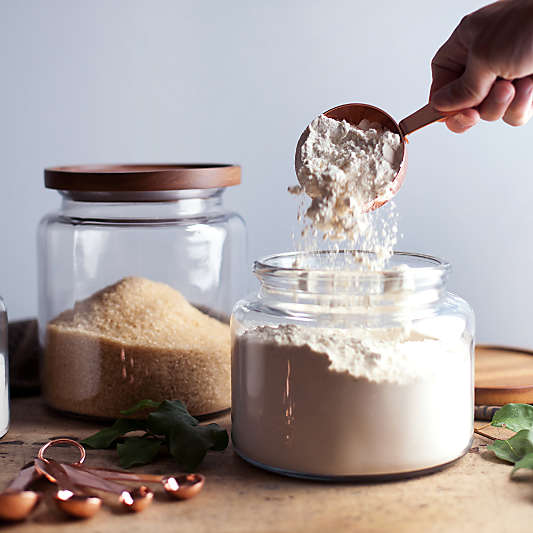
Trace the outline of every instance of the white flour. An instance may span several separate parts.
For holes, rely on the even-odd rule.
[[[0,350],[0,437],[4,435],[7,431],[9,422],[9,397],[8,390],[6,360],[5,356]]]
[[[303,248],[307,250],[316,248],[316,241],[309,237],[317,237],[320,232],[325,241],[346,241],[349,247],[374,251],[376,255],[371,263],[365,255],[367,266],[374,270],[382,268],[396,244],[398,231],[394,209],[389,207],[388,217],[382,218],[367,210],[376,201],[382,203],[393,197],[393,190],[391,185],[400,167],[403,151],[400,136],[384,129],[378,124],[363,120],[357,127],[320,115],[309,125],[307,138],[297,154],[297,174],[300,186],[289,188],[290,192],[296,194],[304,192],[311,198],[311,204],[305,212],[304,241]]]
[[[329,476],[349,476],[399,473],[438,466],[459,457],[469,444],[472,433],[472,387],[470,367],[470,340],[461,336],[464,325],[463,320],[450,318],[447,324],[440,318],[423,321],[420,328],[407,334],[403,328],[376,330],[351,330],[316,328],[288,325],[258,327],[236,336],[233,351],[233,440],[238,452],[260,463],[289,472]],[[453,425],[446,424],[447,416],[453,416]]]

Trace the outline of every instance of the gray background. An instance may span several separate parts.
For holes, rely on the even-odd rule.
[[[268,1],[100,1],[0,0],[0,83],[2,167],[0,211],[0,292],[6,301],[11,318],[34,316],[37,309],[35,231],[39,218],[59,205],[59,195],[43,188],[42,168],[49,165],[96,162],[216,161],[241,163],[244,170],[244,185],[227,192],[227,204],[244,215],[249,227],[250,259],[291,248],[290,234],[295,225],[296,201],[284,191],[295,181],[292,165],[294,146],[301,131],[316,114],[342,102],[363,101],[383,107],[399,120],[425,103],[430,85],[430,59],[464,14],[483,5],[473,0],[419,1]],[[478,340],[533,347],[531,272],[533,256],[531,226],[533,124],[517,129],[498,123],[484,123],[463,136],[454,135],[438,124],[413,135],[409,147],[410,164],[406,181],[398,197],[402,240],[397,248],[445,256],[454,266],[452,288],[472,303],[478,318]]]

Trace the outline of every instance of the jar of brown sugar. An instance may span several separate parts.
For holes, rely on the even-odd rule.
[[[45,186],[58,191],[63,199],[59,210],[44,217],[38,231],[39,285],[39,331],[42,354],[41,374],[44,399],[49,406],[68,413],[107,418],[119,416],[120,411],[143,399],[180,399],[194,416],[210,415],[230,408],[230,348],[229,315],[234,302],[245,291],[246,237],[244,222],[240,216],[224,208],[222,198],[226,187],[240,184],[241,168],[233,165],[190,165],[119,165],[58,167],[45,169]]]

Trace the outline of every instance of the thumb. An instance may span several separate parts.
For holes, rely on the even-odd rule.
[[[432,105],[439,110],[444,111],[455,111],[463,109],[473,108],[481,103],[487,96],[496,78],[492,72],[478,60],[470,56],[463,74],[458,78],[439,89],[432,95],[431,100]]]

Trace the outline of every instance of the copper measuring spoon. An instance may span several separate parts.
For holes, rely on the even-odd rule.
[[[135,512],[140,512],[149,506],[153,499],[153,493],[148,487],[144,486],[133,488],[129,488],[122,485],[105,479],[87,470],[80,468],[80,465],[60,464],[48,459],[47,462],[36,463],[37,467],[45,474],[50,473],[52,478],[55,477],[54,472],[59,466],[71,484],[78,489],[91,489],[113,494],[118,496],[118,501],[129,510]]]
[[[93,473],[107,480],[126,481],[132,481],[148,483],[161,483],[169,496],[178,499],[189,499],[197,495],[203,488],[205,481],[205,476],[196,473],[182,474],[171,476],[167,476],[147,474],[141,474],[111,469],[87,467],[79,465],[73,465],[69,468],[74,468]]]
[[[89,518],[95,515],[101,507],[102,501],[99,497],[88,495],[81,491],[77,485],[67,474],[62,465],[52,460],[43,460],[36,457],[35,462],[35,469],[44,475],[50,481],[58,485],[58,489],[53,498],[58,508],[70,516],[77,518]]]
[[[428,104],[397,123],[390,115],[380,108],[368,104],[358,103],[350,103],[335,107],[323,113],[327,117],[340,121],[344,120],[354,126],[358,126],[361,121],[365,119],[371,122],[376,122],[386,129],[400,136],[403,150],[402,159],[399,170],[391,183],[391,194],[384,198],[376,198],[368,204],[364,211],[371,211],[384,205],[393,195],[397,193],[405,178],[407,163],[406,136],[428,125],[441,120],[448,115],[436,110]],[[307,128],[300,137],[296,147],[295,164],[297,177],[302,164],[301,157],[301,149],[309,134],[309,128]]]
[[[41,498],[40,494],[32,490],[26,490],[26,488],[39,478],[40,474],[36,472],[33,465],[23,468],[15,478],[14,478],[0,495],[0,520],[11,521],[17,521],[22,520],[28,516],[38,504]]]
[[[54,482],[55,477],[54,472],[62,478],[58,482],[68,484],[76,489],[86,489],[88,488],[118,495],[120,503],[130,510],[136,512],[142,511],[152,502],[153,496],[153,492],[148,488],[143,486],[132,489],[123,486],[103,479],[93,474],[86,473],[83,480],[68,474],[65,470],[71,467],[81,466],[87,456],[84,447],[74,440],[66,438],[51,440],[39,450],[36,462],[36,468],[46,475],[47,468],[52,470],[47,477],[49,480]],[[79,461],[70,465],[66,464],[60,464],[44,457],[44,453],[50,446],[54,446],[63,443],[68,444],[77,448],[80,453],[80,457]],[[64,498],[67,494],[59,494],[59,490],[56,498],[56,502],[66,513],[65,505],[68,510],[68,504],[63,502]],[[88,502],[92,505],[87,505],[87,512],[90,512],[95,502]],[[84,512],[79,509],[79,505],[74,506],[73,512]]]

